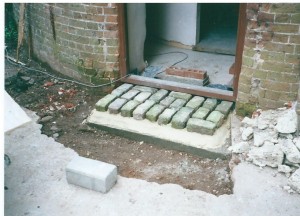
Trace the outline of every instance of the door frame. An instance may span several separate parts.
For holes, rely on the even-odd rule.
[[[237,36],[237,43],[236,50],[235,61],[230,71],[233,75],[233,91],[224,90],[186,84],[180,84],[179,86],[177,82],[167,81],[145,77],[135,75],[131,75],[121,80],[123,82],[152,87],[157,88],[161,88],[173,91],[177,91],[201,96],[214,98],[231,101],[235,101],[237,97],[239,76],[241,71],[242,61],[242,56],[244,44],[247,23],[246,14],[247,3],[240,3],[239,14]],[[127,34],[126,11],[126,7],[125,3],[118,3],[118,19],[119,41],[119,62],[120,76],[125,77],[129,72],[128,58],[127,41]]]

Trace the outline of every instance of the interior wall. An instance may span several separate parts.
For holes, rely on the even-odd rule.
[[[173,41],[181,43],[185,45],[192,46],[196,44],[197,40],[197,3],[168,3],[170,4],[162,3],[156,4],[147,4],[147,26],[148,34],[152,36],[157,37],[164,40]]]

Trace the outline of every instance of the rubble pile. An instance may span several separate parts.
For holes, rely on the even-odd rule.
[[[229,149],[232,153],[236,153],[247,161],[251,162],[256,165],[262,167],[268,166],[273,168],[277,168],[278,172],[283,173],[288,177],[289,185],[284,188],[290,192],[296,191],[300,194],[300,138],[297,134],[297,114],[293,108],[287,109],[281,108],[277,110],[258,111],[259,114],[254,115],[253,118],[246,117],[242,120],[240,130],[240,135],[236,142],[232,143]]]

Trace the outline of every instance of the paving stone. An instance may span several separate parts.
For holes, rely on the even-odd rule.
[[[164,111],[166,107],[160,104],[155,104],[146,114],[146,118],[151,121],[153,122],[157,121],[159,115]]]
[[[177,99],[169,106],[172,110],[173,109],[177,111],[185,105],[187,101],[183,99]]]
[[[214,123],[218,126],[216,127],[220,127],[222,124],[224,120],[224,116],[225,118],[224,114],[220,113],[222,112],[216,111],[212,111],[214,112],[211,112],[209,116],[208,116],[206,120]]]
[[[138,106],[133,112],[133,117],[137,120],[141,120],[145,118],[145,115],[148,110],[153,106],[154,106],[155,102],[156,101],[150,100],[146,100],[146,101]]]
[[[126,83],[122,85],[112,91],[111,94],[116,96],[118,97],[120,96],[131,89],[133,86],[134,85]]]
[[[209,109],[210,111],[214,110],[217,105],[217,99],[209,98],[207,98],[202,107]]]
[[[205,99],[202,97],[198,96],[194,96],[186,105],[186,107],[189,107],[194,109],[195,110],[199,108],[203,103]]]
[[[171,121],[171,123],[172,127],[178,129],[182,129],[186,127],[186,124],[187,122],[194,110],[192,108],[188,107],[182,107],[173,117]]]
[[[174,115],[177,111],[174,109],[166,108],[168,109],[165,109],[161,115],[160,114],[157,121],[159,125],[164,125],[169,124],[169,123]]]
[[[95,106],[96,106],[96,110],[98,111],[102,111],[103,112],[107,111],[107,109],[110,103],[114,101],[117,97],[118,96],[111,94],[109,94],[107,95],[98,101]]]
[[[133,100],[131,100],[127,102],[121,109],[121,115],[124,117],[132,117],[133,110],[140,104],[140,102]]]
[[[160,101],[160,104],[165,106],[168,107],[173,103],[176,98],[169,96],[167,96],[167,97]]]
[[[158,91],[158,89],[150,87],[144,86],[137,86],[139,85],[135,86],[134,85],[133,89],[143,92],[150,92],[152,94]]]
[[[160,89],[160,90],[153,94],[149,99],[150,100],[154,100],[152,101],[158,102],[165,98],[168,94],[168,91],[163,89]]]
[[[193,96],[190,94],[179,92],[172,91],[169,96],[175,97],[176,98],[183,99],[187,101]]]
[[[115,184],[117,181],[117,167],[114,165],[91,159],[77,156],[67,165],[66,170],[66,178],[68,183],[80,186],[88,189],[93,190],[104,193],[108,192]]]
[[[222,101],[219,105],[218,104],[215,110],[216,111],[220,111],[223,115],[224,113],[225,117],[228,115],[233,104],[233,102],[226,101]]]
[[[118,114],[120,110],[125,103],[127,103],[127,100],[123,98],[117,98],[116,100],[111,103],[108,107],[109,113],[114,114]]]
[[[132,89],[130,90],[121,96],[121,98],[128,99],[126,100],[131,100],[133,98],[138,94],[140,93],[140,91]]]
[[[216,124],[212,122],[201,119],[194,118],[190,118],[187,123],[187,131],[191,132],[195,132],[203,134],[212,135],[213,135],[216,129]]]
[[[151,95],[153,93],[149,92],[140,92],[134,99],[134,100],[139,102],[142,103],[148,99]]]
[[[193,118],[204,119],[207,117],[210,111],[209,109],[202,107],[200,107],[192,116]]]

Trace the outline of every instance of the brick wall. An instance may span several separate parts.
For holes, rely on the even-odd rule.
[[[118,34],[117,13],[117,5],[110,3],[88,4],[84,3],[68,4],[48,4],[40,3],[38,4],[26,4],[26,31],[28,36],[29,28],[31,31],[33,52],[36,57],[47,64],[54,69],[66,75],[79,79],[85,79],[90,82],[97,84],[104,83],[118,76],[119,66],[119,62],[118,58],[119,54]],[[19,4],[14,4],[14,15],[18,21],[18,14]]]
[[[296,101],[299,85],[300,63],[300,4],[261,4],[253,3],[247,5],[247,19],[248,23],[247,28],[243,56],[242,68],[239,81],[237,105],[237,113],[243,115],[251,113],[254,109],[259,108],[265,109],[282,107],[286,101]]]

